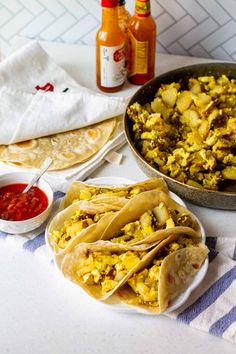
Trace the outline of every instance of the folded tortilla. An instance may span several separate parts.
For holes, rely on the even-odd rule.
[[[120,300],[130,306],[133,306],[147,313],[159,314],[167,310],[172,304],[175,299],[183,292],[193,279],[194,275],[198,272],[208,255],[208,248],[202,243],[196,243],[196,239],[188,238],[178,235],[173,235],[160,243],[141,260],[134,268],[123,286],[118,289]]]
[[[122,199],[117,199],[117,203],[123,199],[129,199],[133,197],[142,192],[155,189],[164,191],[164,192],[168,193],[168,188],[166,182],[161,178],[153,178],[144,181],[135,183],[130,185],[118,187],[105,186],[100,186],[92,185],[77,181],[73,182],[69,188],[63,201],[62,205],[64,208],[76,201],[81,200],[93,200],[94,203],[109,203],[109,198],[116,196]]]
[[[133,247],[129,247],[119,244],[114,244],[108,241],[99,241],[92,243],[82,243],[76,246],[73,251],[65,255],[61,264],[61,269],[65,277],[66,277],[80,286],[91,296],[99,300],[105,300],[111,296],[118,288],[124,284],[131,271],[147,253],[147,251],[142,249],[142,246]]]
[[[113,296],[119,296],[120,300],[130,306],[134,306],[145,310],[152,313],[160,313],[166,310],[171,304],[174,299],[184,291],[186,287],[200,268],[207,256],[208,250],[206,246],[190,235],[179,235],[174,233],[149,251],[141,246],[130,246],[119,244],[115,244],[108,241],[97,241],[93,243],[80,243],[71,252],[66,254],[61,263],[61,269],[65,277],[76,283],[81,287],[91,296],[98,300],[106,301]]]
[[[94,204],[88,201],[80,201],[71,205],[67,208],[56,214],[49,223],[46,232],[48,243],[52,250],[57,255],[63,256],[68,252],[72,250],[74,246],[81,242],[92,242],[98,240],[103,233],[106,227],[110,222],[119,208],[111,203],[109,204]]]
[[[199,224],[195,216],[187,209],[173,200],[164,192],[156,190],[150,190],[137,195],[128,201],[120,211],[115,215],[110,224],[109,224],[101,237],[104,240],[111,240],[112,242],[137,245],[142,243],[149,244],[156,243],[161,240],[166,238],[173,233],[183,234],[187,233],[196,238],[201,237],[201,233]]]
[[[61,170],[84,162],[89,159],[99,151],[107,142],[115,129],[117,120],[114,118],[88,127],[53,135],[31,140],[9,145],[0,145],[0,161],[16,166],[27,168],[39,168],[44,160],[46,156],[52,158],[53,162],[49,169],[50,170]]]

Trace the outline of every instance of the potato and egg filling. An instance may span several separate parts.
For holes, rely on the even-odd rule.
[[[111,196],[124,197],[128,199],[146,190],[144,185],[142,189],[142,187],[137,187],[126,189],[120,190],[112,189],[114,190],[103,188],[102,189],[96,188],[82,189],[79,194],[79,199],[82,200],[90,200],[94,197],[98,195],[99,195],[99,197],[107,196]]]
[[[217,190],[221,187],[224,180],[236,180],[236,81],[223,75],[220,77],[206,76],[195,78],[189,78],[188,89],[181,87],[180,83],[162,84],[153,101],[142,106],[137,102],[129,107],[128,114],[133,123],[134,142],[145,160],[165,174],[179,181],[196,187]]]
[[[164,202],[160,202],[158,206],[143,213],[139,219],[133,222],[126,224],[121,230],[118,236],[111,239],[112,242],[121,243],[133,243],[144,239],[156,231],[162,229],[171,228],[177,226],[181,226],[190,227],[194,228],[194,222],[191,218],[189,214],[185,213],[181,213],[177,210],[169,208]]]
[[[141,259],[146,253],[146,252],[127,251],[123,253],[112,253],[107,250],[102,251],[93,251],[95,252],[88,251],[85,257],[81,259],[78,265],[78,269],[76,274],[79,280],[85,284],[89,286],[94,285],[101,285],[102,289],[102,293],[105,294],[115,288],[118,284],[126,275]]]
[[[84,229],[85,229],[91,225],[96,223],[105,215],[112,212],[109,212],[99,213],[93,214],[89,213],[82,210],[77,210],[74,215],[64,221],[64,223],[63,227],[59,230],[53,230],[51,234],[54,241],[61,249],[63,249],[67,246],[68,242]]]
[[[110,196],[119,197],[123,197],[127,199],[130,199],[138,194],[146,191],[150,189],[150,188],[149,184],[144,184],[142,185],[132,186],[125,188],[113,188],[115,189],[107,188],[97,188],[99,187],[93,188],[92,186],[88,188],[81,189],[79,192],[79,198],[74,200],[73,199],[73,203],[79,200],[91,200],[95,197],[97,196],[102,197]],[[160,186],[154,187],[151,189],[155,189],[159,190],[165,187],[160,185],[158,185]]]
[[[132,275],[127,282],[128,284],[137,295],[136,301],[137,300],[139,304],[147,305],[153,307],[158,307],[158,285],[160,273],[161,266],[164,258],[173,252],[183,248],[190,247],[194,246],[195,244],[193,239],[182,236],[176,240],[164,246],[160,249],[150,265],[150,266]]]

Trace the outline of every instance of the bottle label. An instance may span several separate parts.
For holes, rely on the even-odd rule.
[[[135,12],[138,16],[145,17],[150,15],[150,0],[136,0],[135,5]]]
[[[125,82],[126,77],[125,60],[125,51],[124,44],[110,47],[104,46],[100,46],[101,73],[101,86],[109,88],[114,87],[121,85]]]
[[[146,74],[148,71],[148,41],[138,41],[134,36],[130,30],[128,30],[128,51],[129,55],[128,68],[128,76],[132,76],[136,74]]]

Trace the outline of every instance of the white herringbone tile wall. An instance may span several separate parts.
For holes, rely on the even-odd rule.
[[[156,21],[158,30],[157,41],[157,52],[187,55],[229,60],[236,60],[236,0],[152,0],[152,14]],[[96,32],[100,23],[101,15],[100,0],[0,0],[0,45],[3,51],[10,46],[18,35],[42,40],[94,45]],[[127,8],[133,14],[135,0],[127,0]]]

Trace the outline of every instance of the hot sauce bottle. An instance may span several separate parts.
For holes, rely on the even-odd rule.
[[[129,20],[130,20],[131,16],[129,12],[126,8],[125,6],[126,2],[125,0],[119,0],[118,13],[118,19],[119,25],[123,32],[126,34],[127,32]]]
[[[96,76],[98,88],[106,92],[115,92],[121,89],[126,79],[125,56],[125,36],[118,24],[118,0],[101,0],[102,10],[102,23],[100,28],[97,33],[96,40]]]
[[[131,17],[130,13],[129,12],[125,7],[126,1],[124,0],[119,0],[118,13],[118,22],[120,27],[125,35],[125,50],[126,62],[126,66],[127,68],[128,54],[128,38],[127,34],[129,21]]]
[[[154,20],[151,15],[150,6],[150,0],[136,0],[135,5],[135,14],[131,18],[129,22],[128,31],[128,80],[134,84],[141,85],[145,83],[154,77],[155,61],[155,54],[156,32],[156,25]]]

